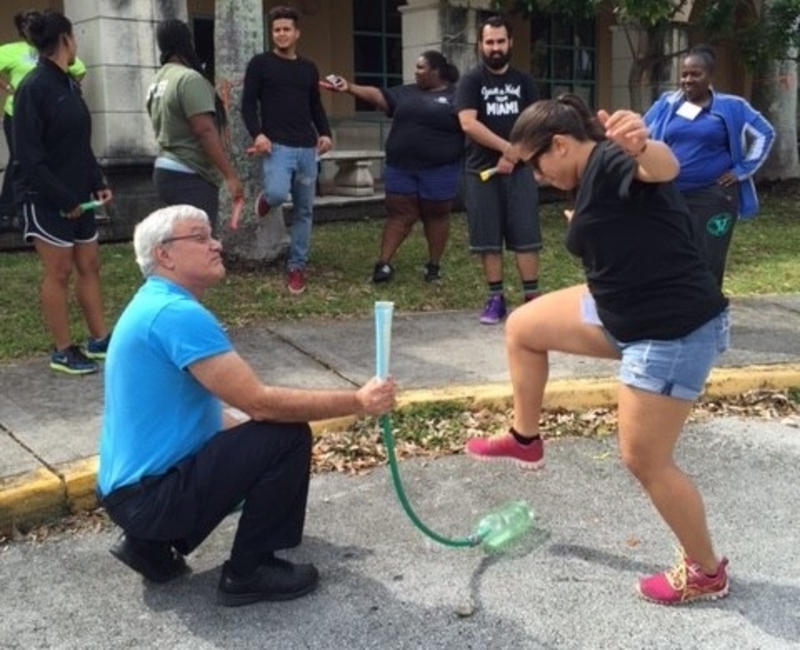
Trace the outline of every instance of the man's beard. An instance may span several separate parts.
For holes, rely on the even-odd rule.
[[[500,53],[493,55],[489,55],[483,54],[482,57],[484,64],[489,68],[493,70],[498,70],[504,68],[509,63],[511,56],[510,51],[504,53]]]

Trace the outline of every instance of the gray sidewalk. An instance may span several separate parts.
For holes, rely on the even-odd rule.
[[[0,530],[12,519],[20,520],[79,506],[92,498],[95,459],[102,408],[102,375],[68,377],[49,371],[45,357],[0,366]],[[474,312],[408,313],[396,313],[392,336],[391,371],[410,400],[509,394],[502,327],[481,326]],[[241,355],[249,361],[265,382],[300,387],[336,387],[360,385],[374,373],[374,323],[371,319],[324,322],[280,322],[230,332]],[[717,391],[736,391],[763,381],[800,385],[800,295],[735,300],[732,304],[732,349],[721,358],[721,368],[729,370],[716,385]],[[587,379],[614,377],[616,363],[555,354],[551,357],[551,381],[580,406]]]

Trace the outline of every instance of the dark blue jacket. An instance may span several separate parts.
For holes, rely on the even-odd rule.
[[[80,86],[71,76],[47,59],[40,59],[35,69],[26,76],[15,93],[13,124],[14,149],[16,156],[14,169],[15,197],[18,202],[31,202],[65,212],[71,211],[79,204],[91,199],[93,193],[106,187],[102,172],[91,148],[91,116],[82,96]]]

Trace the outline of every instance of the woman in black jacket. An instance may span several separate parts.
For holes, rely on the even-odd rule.
[[[15,191],[23,219],[23,233],[25,240],[33,243],[44,269],[40,290],[40,298],[45,322],[54,340],[50,366],[54,370],[72,374],[88,374],[98,371],[97,359],[105,358],[109,334],[104,318],[99,274],[100,262],[94,208],[111,200],[112,196],[91,148],[91,115],[82,97],[80,86],[66,71],[75,59],[77,48],[70,21],[60,13],[50,11],[33,16],[28,27],[30,37],[40,56],[37,67],[26,76],[15,94],[15,116],[13,128],[17,161]],[[83,348],[71,341],[68,311],[68,288],[73,267],[77,273],[75,291],[89,331],[89,339]]]

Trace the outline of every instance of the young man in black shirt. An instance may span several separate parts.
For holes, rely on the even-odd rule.
[[[287,7],[276,7],[269,12],[269,20],[273,49],[254,56],[248,64],[245,75],[242,104],[242,114],[246,127],[253,138],[253,151],[262,157],[263,192],[257,198],[256,213],[263,218],[271,208],[280,208],[290,190],[294,207],[291,231],[287,286],[292,294],[305,291],[305,269],[308,261],[314,196],[317,176],[317,156],[328,151],[332,146],[330,126],[319,93],[319,73],[314,63],[298,55],[296,49],[300,34],[297,11]]]
[[[502,321],[507,312],[503,289],[503,246],[514,252],[526,302],[538,296],[538,252],[541,247],[541,236],[538,217],[538,190],[533,177],[516,158],[508,138],[515,121],[522,111],[540,97],[533,77],[510,66],[512,34],[509,22],[496,15],[482,24],[478,33],[478,48],[483,62],[464,75],[459,83],[456,99],[456,107],[462,128],[467,137],[466,154],[465,194],[471,251],[480,255],[488,289],[488,298],[480,318],[482,324],[496,324]],[[484,181],[479,173],[492,168],[496,173]]]

